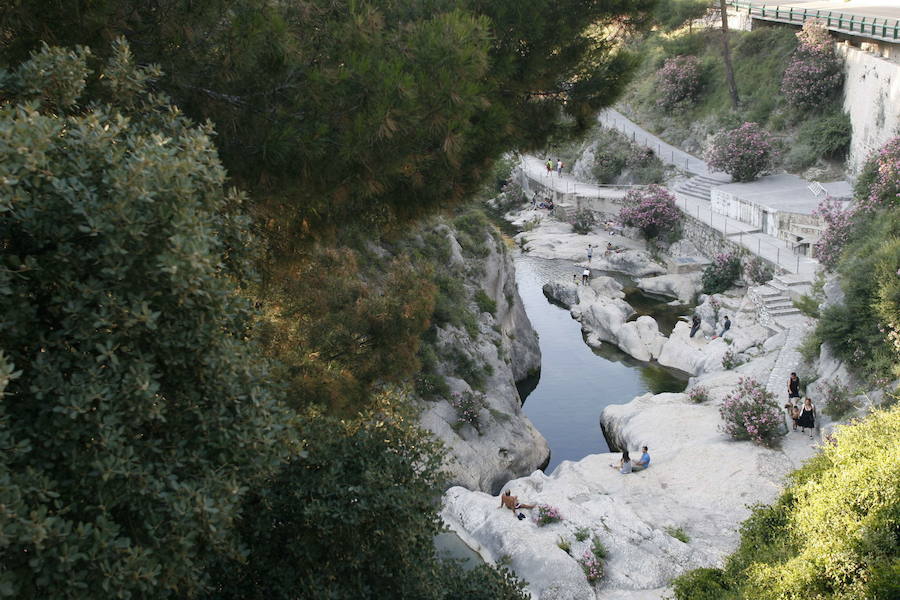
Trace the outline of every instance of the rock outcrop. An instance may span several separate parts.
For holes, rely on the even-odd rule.
[[[734,442],[721,431],[718,404],[743,375],[764,380],[777,358],[779,347],[773,341],[770,350],[733,370],[707,373],[691,382],[707,386],[712,400],[696,405],[683,393],[646,394],[621,405],[607,406],[600,419],[611,445],[629,449],[636,459],[640,446],[648,445],[651,456],[651,468],[624,476],[608,466],[620,459],[618,454],[590,455],[577,462],[564,462],[549,475],[537,472],[504,485],[523,502],[557,506],[564,521],[539,528],[533,519],[518,521],[509,511],[498,508],[498,498],[454,487],[445,494],[442,515],[446,523],[489,562],[504,561],[527,583],[533,599],[660,599],[668,594],[667,586],[676,575],[695,567],[717,565],[738,544],[740,523],[748,514],[748,505],[773,501],[781,491],[786,475],[816,451],[811,444],[790,445],[786,450],[769,449],[746,442]],[[608,549],[604,578],[596,587],[587,583],[577,561],[592,542],[575,540],[575,531],[586,528]],[[561,539],[571,544],[571,555],[556,546]],[[676,539],[677,529],[687,535],[687,543]]]
[[[639,278],[636,282],[636,286],[643,291],[676,299],[685,304],[692,302],[701,289],[701,272],[680,274],[668,274],[652,277]]]
[[[456,408],[446,399],[438,401],[423,401],[420,424],[434,434],[447,448],[445,465],[452,483],[479,490],[494,491],[503,482],[534,470],[547,462],[550,450],[545,440],[522,411],[521,402],[515,383],[540,370],[540,351],[537,336],[528,318],[516,287],[514,265],[504,246],[485,231],[489,252],[476,269],[460,255],[458,267],[465,275],[464,283],[473,298],[475,290],[482,290],[497,308],[492,312],[478,313],[478,335],[460,328],[449,326],[438,328],[435,344],[439,356],[452,356],[454,360],[445,359],[437,366],[453,394],[474,396],[481,404],[477,428],[460,422]],[[460,374],[460,365],[468,365],[479,370],[484,380],[479,391]],[[451,262],[455,261],[459,246],[450,227],[441,226],[440,230],[450,238]],[[477,312],[477,306],[473,299],[471,309]]]

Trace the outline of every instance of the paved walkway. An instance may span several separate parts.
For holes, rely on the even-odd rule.
[[[709,199],[703,200],[675,191],[678,207],[684,212],[720,232],[728,239],[789,272],[794,273],[812,281],[818,265],[817,261],[795,253],[788,242],[761,232],[759,228],[714,212]],[[615,110],[608,109],[599,114],[598,121],[605,126],[616,129],[636,142],[654,150],[662,161],[698,177],[707,178],[714,183],[730,183],[730,176],[710,170],[705,162],[661,140]],[[576,193],[580,196],[593,197],[614,197],[610,187],[591,184],[575,180],[570,174],[547,174],[545,160],[531,156],[524,156],[522,163],[525,174],[534,181],[563,193]],[[621,188],[619,195],[624,195],[626,188]]]

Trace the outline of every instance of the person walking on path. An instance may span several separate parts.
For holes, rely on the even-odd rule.
[[[800,386],[800,381],[798,376],[796,372],[791,372],[787,385],[788,395],[788,399],[800,398],[800,394],[799,390]]]
[[[582,284],[584,285],[588,285],[590,276],[590,270],[587,268],[585,268],[582,273]]]
[[[551,174],[553,169],[553,165],[552,160],[548,158],[546,163],[547,175]]]
[[[701,320],[698,314],[694,314],[692,320],[692,326],[690,332],[689,337],[693,338],[699,329],[701,325]]]
[[[588,262],[590,263],[592,259],[593,251],[593,246],[589,243],[587,249],[587,254]]]
[[[562,161],[559,159],[557,159],[557,163],[556,168],[558,177],[559,176],[561,176],[563,165]]]
[[[807,428],[809,429],[809,436],[812,440],[815,423],[815,408],[810,398],[806,397],[803,405],[800,410],[800,414],[797,423],[801,428],[801,432],[804,433]]]

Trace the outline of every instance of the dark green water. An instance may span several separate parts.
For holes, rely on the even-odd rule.
[[[542,293],[542,285],[548,281],[572,278],[572,273],[581,271],[566,261],[551,261],[522,255],[516,258],[516,273],[519,291],[532,324],[539,335],[542,355],[542,368],[540,376],[519,384],[520,394],[525,398],[524,411],[548,442],[551,449],[550,461],[545,470],[549,472],[563,460],[578,460],[591,453],[607,452],[609,449],[601,431],[599,417],[603,408],[610,404],[626,403],[636,396],[649,392],[683,391],[687,383],[687,375],[652,363],[638,362],[609,343],[594,351],[584,342],[579,323],[572,318],[567,310],[549,302]],[[635,289],[630,281],[616,276],[626,287],[626,299],[640,313],[656,317],[664,334],[668,334],[681,315],[690,309],[667,306],[665,300],[648,297]]]

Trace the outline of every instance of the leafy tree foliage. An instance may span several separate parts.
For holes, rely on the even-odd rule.
[[[302,448],[264,487],[248,496],[240,528],[249,544],[248,559],[242,564],[223,562],[214,578],[219,582],[210,599],[270,600],[301,598],[410,598],[423,599],[478,598],[525,599],[519,585],[495,570],[484,568],[469,576],[436,558],[432,537],[442,529],[432,494],[440,482],[440,458],[432,441],[395,408],[398,400],[385,394],[375,408],[353,422],[339,422],[313,413],[300,421],[298,437],[303,440]]]
[[[244,248],[251,247],[245,218],[238,214],[241,197],[223,192],[224,172],[212,143],[210,127],[196,127],[161,97],[144,92],[155,72],[133,67],[128,47],[119,42],[102,75],[106,93],[116,104],[93,104],[84,110],[76,104],[89,79],[88,52],[44,48],[14,71],[3,73],[0,112],[0,261],[0,336],[5,356],[0,363],[0,514],[0,597],[33,598],[166,597],[176,592],[190,594],[203,587],[202,568],[212,554],[236,555],[239,550],[231,528],[249,481],[277,464],[282,412],[265,385],[266,373],[246,342],[251,315],[246,302],[236,295],[237,284],[250,280]]]
[[[674,588],[678,599],[712,598],[757,600],[818,598],[827,600],[868,598],[874,600],[889,600],[900,595],[900,540],[896,534],[900,512],[900,406],[888,411],[878,411],[858,423],[840,428],[832,443],[793,475],[793,483],[774,505],[757,507],[742,527],[741,546],[727,561],[725,569],[692,571],[675,581]]]
[[[565,112],[579,128],[591,124],[594,110],[610,103],[620,92],[635,61],[617,49],[615,36],[645,18],[653,0],[533,0],[417,0],[354,2],[249,0],[204,2],[117,0],[87,3],[73,2],[18,3],[0,15],[5,54],[14,57],[41,41],[92,44],[120,33],[129,36],[142,61],[158,62],[168,74],[162,85],[192,117],[209,117],[217,124],[219,149],[231,174],[254,186],[260,198],[268,188],[262,214],[275,219],[272,234],[284,233],[282,242],[289,246],[294,235],[325,223],[340,225],[351,219],[388,223],[463,199],[479,185],[502,152],[514,147],[539,147],[558,126],[558,117]]]
[[[256,334],[269,355],[280,359],[279,379],[289,385],[289,397],[294,404],[318,403],[352,414],[363,405],[375,383],[399,382],[418,371],[416,356],[421,336],[428,326],[435,305],[436,287],[429,281],[428,273],[418,269],[407,256],[381,257],[350,247],[339,249],[316,245],[295,268],[280,271],[279,297],[268,297],[263,309],[265,317]]]

